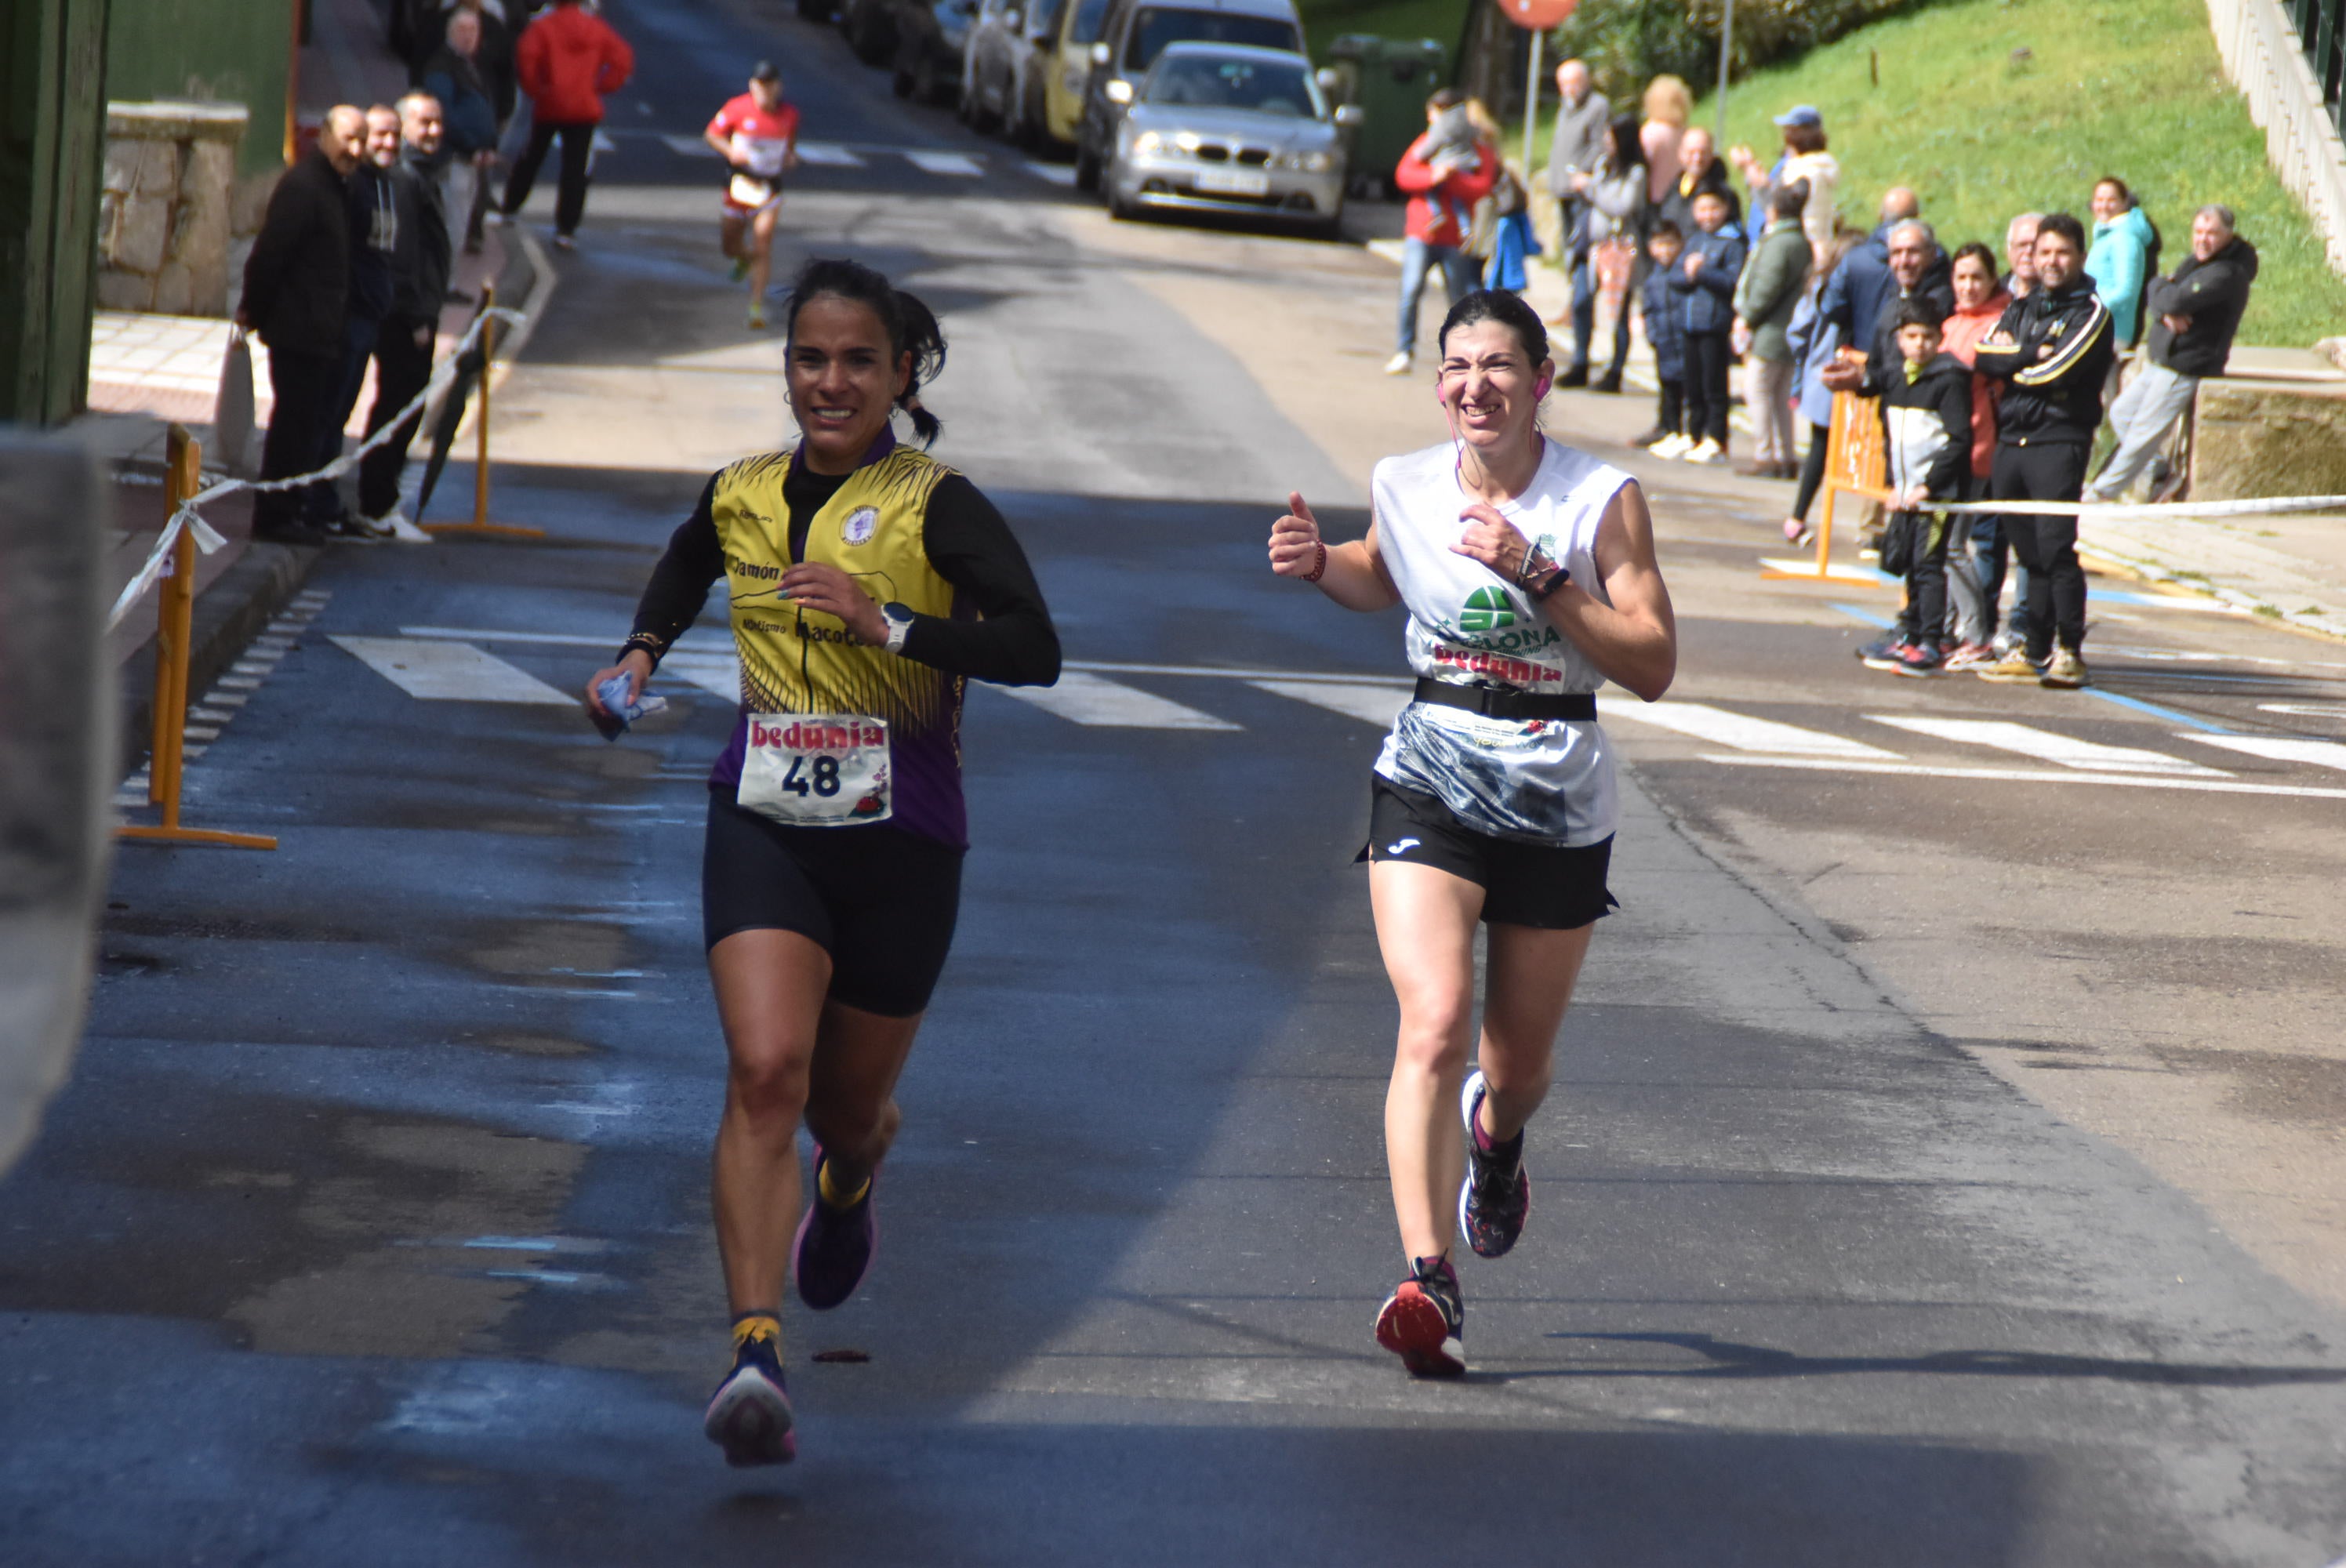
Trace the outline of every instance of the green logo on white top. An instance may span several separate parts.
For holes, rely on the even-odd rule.
[[[1471,632],[1484,632],[1499,629],[1515,624],[1516,616],[1504,591],[1494,585],[1474,590],[1466,599],[1458,622],[1461,630]]]

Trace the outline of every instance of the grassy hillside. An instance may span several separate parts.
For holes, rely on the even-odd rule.
[[[2263,260],[2241,341],[2264,345],[2301,345],[2346,331],[2346,282],[2329,270],[2312,227],[2264,161],[2263,138],[2220,68],[2203,0],[1946,0],[1882,22],[1737,83],[1730,96],[1728,140],[1771,150],[1780,139],[1770,117],[1796,102],[1819,106],[1844,174],[1842,212],[1868,222],[1884,188],[1913,185],[1947,248],[1976,237],[2000,249],[2005,220],[2017,210],[2069,209],[2086,221],[2093,181],[2106,172],[2127,180],[2166,236],[2163,267],[2187,254],[2191,212],[2209,200],[2229,204]],[[1709,124],[1716,109],[1706,98],[1697,117]]]

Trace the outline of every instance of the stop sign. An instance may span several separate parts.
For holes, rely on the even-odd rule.
[[[1525,29],[1543,32],[1559,25],[1569,17],[1576,7],[1578,0],[1500,0],[1500,7],[1509,21]]]

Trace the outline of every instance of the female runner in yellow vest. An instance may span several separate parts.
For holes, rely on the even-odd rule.
[[[965,679],[1048,686],[1059,670],[1058,639],[1025,555],[1001,516],[967,479],[893,436],[892,415],[902,407],[926,444],[940,428],[914,394],[944,361],[943,336],[926,306],[860,263],[816,260],[802,270],[786,306],[788,395],[801,437],[793,450],[748,457],[716,473],[655,570],[618,663],[588,684],[589,711],[606,714],[595,687],[625,673],[631,702],[675,638],[694,622],[718,577],[728,587],[744,700],[732,739],[713,770],[703,872],[705,939],[730,1065],[714,1163],[716,1227],[734,1324],[734,1363],[709,1406],[704,1429],[734,1465],[784,1462],[796,1453],[780,1360],[780,1301],[787,1268],[806,1306],[828,1310],[858,1289],[877,1250],[872,1181],[902,1119],[892,1095],[951,943],[965,840],[958,728]],[[814,1138],[814,1186],[802,1209],[795,1129],[802,1119]]]

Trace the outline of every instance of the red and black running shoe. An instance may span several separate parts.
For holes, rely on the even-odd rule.
[[[1423,1378],[1458,1378],[1465,1372],[1463,1344],[1464,1306],[1455,1273],[1446,1257],[1416,1258],[1411,1278],[1404,1279],[1381,1308],[1374,1331],[1379,1345],[1401,1357],[1410,1375]]]
[[[1527,1217],[1530,1205],[1529,1180],[1522,1162],[1524,1136],[1520,1132],[1505,1145],[1487,1145],[1479,1126],[1479,1109],[1488,1089],[1484,1074],[1478,1069],[1469,1074],[1462,1092],[1462,1111],[1466,1132],[1467,1166],[1459,1198],[1459,1226],[1474,1253],[1488,1259],[1502,1257],[1516,1244]]]

